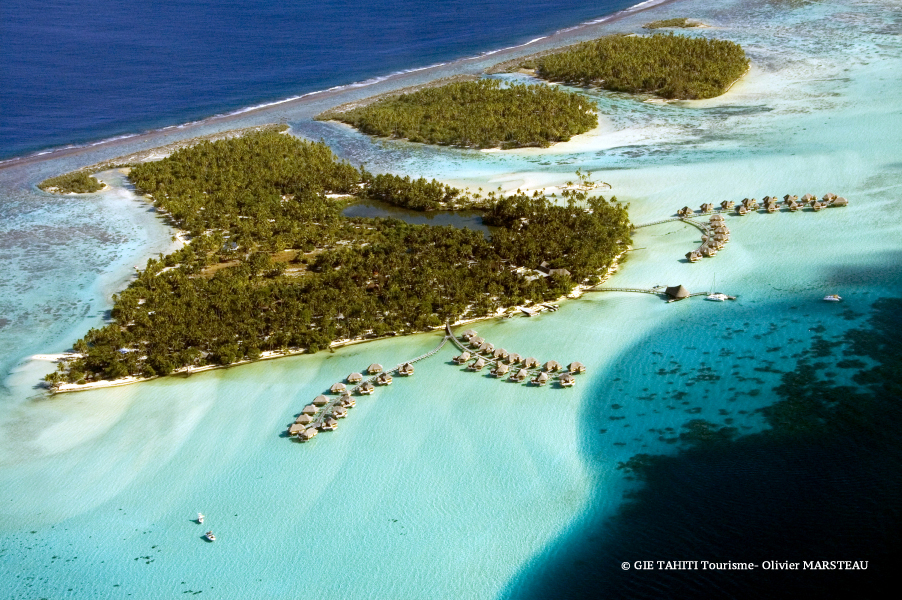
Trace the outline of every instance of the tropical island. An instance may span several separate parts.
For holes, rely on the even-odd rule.
[[[431,144],[483,149],[490,148],[546,147],[592,129],[599,124],[594,104],[583,96],[548,86],[515,84],[502,86],[499,80],[484,79],[475,81],[460,81],[377,99],[367,104],[346,110],[333,110],[316,117],[322,120],[337,120],[353,126],[365,134]]]
[[[696,21],[691,21],[687,18],[673,18],[669,19],[658,20],[644,24],[642,28],[646,29],[677,28],[688,28],[705,27],[703,23]]]
[[[45,180],[37,186],[44,191],[61,194],[74,193],[90,193],[102,190],[106,186],[88,173],[79,171],[62,175]]]
[[[78,355],[61,363],[46,379],[53,385],[160,376],[179,370],[260,358],[264,352],[321,351],[338,342],[425,331],[449,323],[495,315],[505,308],[559,298],[580,285],[595,285],[631,242],[627,209],[615,200],[590,196],[585,187],[564,192],[565,205],[556,204],[539,194],[475,197],[440,183],[369,173],[337,159],[326,145],[268,131],[182,148],[167,158],[134,166],[128,175],[138,189],[190,236],[190,241],[175,253],[150,259],[127,289],[114,296],[111,324],[90,331],[73,346]],[[482,207],[484,222],[492,228],[488,239],[480,232],[450,227],[414,226],[398,220],[343,217],[342,212],[350,203],[369,198],[423,210],[457,202]]]
[[[504,69],[512,67],[530,70],[538,77],[549,81],[582,86],[593,86],[610,91],[651,94],[668,99],[704,99],[721,95],[748,70],[749,62],[741,46],[730,41],[680,36],[671,33],[648,36],[611,35],[522,60],[513,65],[504,63],[496,68]]]

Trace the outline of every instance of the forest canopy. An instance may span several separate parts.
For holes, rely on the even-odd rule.
[[[695,21],[691,21],[687,18],[670,18],[672,19],[657,20],[643,25],[643,29],[675,28],[690,28],[699,27],[703,24]]]
[[[346,218],[341,213],[349,202],[374,196],[386,202],[423,209],[467,197],[463,192],[436,182],[372,174],[337,159],[326,145],[273,133],[257,133],[241,138],[197,144],[160,161],[136,165],[129,177],[193,239],[173,254],[150,259],[128,288],[113,297],[112,322],[90,332],[73,347],[83,356],[63,364],[47,378],[52,384],[168,374],[181,367],[222,364],[259,357],[263,351],[294,349],[321,351],[337,340],[417,332],[462,318],[485,316],[525,302],[549,300],[570,292],[577,283],[599,281],[599,271],[609,266],[629,242],[630,227],[626,209],[615,201],[578,192],[568,193],[563,206],[537,195],[487,196],[484,221],[493,226],[491,238],[467,229],[413,225],[391,219]],[[536,271],[543,261],[560,272]]]
[[[543,79],[581,85],[592,85],[613,91],[654,94],[669,99],[703,99],[720,95],[748,69],[748,61],[742,48],[731,41],[678,36],[671,33],[648,36],[609,36],[579,44],[563,51],[546,55],[536,59],[536,74]]]
[[[555,142],[567,141],[573,136],[593,129],[598,123],[594,104],[584,96],[545,85],[518,85],[502,86],[498,80],[479,80],[453,83],[386,98],[345,112],[329,113],[328,117],[351,125],[369,135],[405,139],[414,142],[476,148],[511,148],[533,146],[546,147]]]

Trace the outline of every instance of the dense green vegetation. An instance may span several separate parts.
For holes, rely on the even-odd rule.
[[[657,20],[643,25],[644,29],[675,28],[688,28],[699,27],[701,24],[697,22],[691,22],[686,18],[670,18],[672,19]]]
[[[610,36],[579,44],[562,52],[550,54],[537,59],[537,75],[545,79],[583,85],[596,85],[609,90],[635,93],[644,92],[671,99],[698,99],[719,96],[747,70],[748,61],[741,47],[731,41],[692,38],[670,34],[656,34],[652,36]]]
[[[480,80],[455,83],[383,99],[346,112],[329,114],[331,118],[347,123],[370,135],[406,139],[413,142],[481,148],[510,148],[532,146],[546,147],[555,142],[568,140],[597,126],[597,117],[592,103],[580,95],[543,85],[513,85],[503,88],[497,80]]]
[[[167,374],[183,366],[228,363],[259,356],[263,351],[289,349],[323,350],[334,340],[414,332],[468,316],[486,316],[503,307],[560,297],[582,281],[598,282],[598,270],[607,267],[630,239],[626,208],[579,191],[565,193],[566,206],[556,205],[539,196],[488,197],[485,220],[497,228],[489,241],[479,232],[448,227],[414,226],[397,220],[346,218],[340,213],[350,200],[335,194],[352,194],[402,205],[428,207],[464,197],[462,192],[435,182],[369,174],[335,158],[327,146],[269,132],[186,148],[163,160],[134,167],[129,177],[194,238],[176,253],[150,260],[129,287],[114,297],[113,322],[90,332],[74,346],[83,355],[47,377],[53,383]],[[568,271],[543,276],[534,270],[543,261]]]
[[[38,184],[39,188],[45,191],[59,193],[91,193],[103,189],[104,185],[96,179],[84,172],[74,172],[63,175],[47,179]]]

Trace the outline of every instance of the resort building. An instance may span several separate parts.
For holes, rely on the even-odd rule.
[[[495,369],[490,372],[497,377],[502,377],[508,373],[509,369],[508,365],[502,363],[498,363]]]
[[[547,384],[551,377],[545,372],[540,372],[533,380],[533,384],[540,386]]]
[[[378,377],[376,381],[378,385],[392,385],[393,379],[390,373],[381,373]]]
[[[383,370],[383,366],[377,363],[374,363],[369,366],[367,370],[369,374],[374,375],[382,372]]]
[[[398,373],[403,376],[410,376],[414,374],[414,366],[409,362],[404,364],[399,368]]]
[[[317,414],[318,410],[314,405],[310,404],[310,405],[305,406],[303,410],[302,409],[302,414],[313,416]]]
[[[468,370],[469,369],[473,371],[478,371],[485,367],[486,362],[483,358],[479,358],[468,366]]]
[[[295,424],[308,425],[313,422],[313,417],[308,414],[302,414],[296,419]]]
[[[343,392],[347,389],[346,388],[345,384],[341,383],[336,383],[331,386],[330,391],[333,393],[339,393]]]
[[[555,372],[561,369],[562,365],[556,361],[550,360],[544,364],[543,369],[546,372]]]
[[[568,373],[563,373],[559,378],[559,384],[563,387],[570,387],[575,385],[575,379],[572,375]]]
[[[514,365],[522,361],[522,357],[519,354],[515,353],[511,353],[508,357],[506,362],[510,365]]]
[[[323,406],[328,403],[329,399],[324,395],[318,395],[312,402],[314,405],[319,407]]]
[[[586,372],[586,366],[579,362],[575,361],[568,365],[568,370],[571,374],[582,373]]]
[[[358,392],[362,395],[369,395],[375,392],[375,386],[370,382],[366,382],[358,388]]]
[[[510,376],[511,380],[519,382],[525,381],[529,376],[529,372],[525,369],[520,369],[515,373]]]
[[[687,298],[690,296],[690,293],[684,286],[681,285],[668,287],[665,290],[666,295],[668,296],[673,300],[679,300]]]
[[[467,362],[471,358],[471,354],[465,350],[463,353],[453,359],[457,364],[463,364]]]
[[[354,372],[349,375],[348,374],[347,381],[348,383],[355,384],[360,382],[363,380],[363,376],[359,373]]]
[[[526,369],[530,369],[538,367],[540,363],[539,364],[538,360],[532,357],[528,357],[523,360],[523,365]]]

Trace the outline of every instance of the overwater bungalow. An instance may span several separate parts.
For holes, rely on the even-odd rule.
[[[801,200],[803,203],[810,204],[817,200],[816,196],[813,195],[809,193],[807,193],[802,196]]]
[[[836,197],[830,204],[831,207],[843,207],[848,206],[848,200],[843,197]]]
[[[703,203],[700,207],[701,212],[704,213],[709,213],[713,211],[715,206],[711,203]]]
[[[409,363],[405,363],[399,368],[398,373],[403,376],[410,376],[414,374],[414,368],[413,364]]]
[[[533,384],[540,386],[546,385],[550,379],[550,376],[545,372],[541,372],[532,380]]]
[[[819,211],[826,206],[822,203],[816,200],[815,201],[811,203],[811,207],[815,212]]]
[[[313,416],[318,412],[318,408],[311,404],[304,407],[304,408],[301,412],[308,415]]]
[[[790,199],[784,203],[784,206],[790,210],[791,212],[795,212],[799,210],[801,206],[796,200]]]
[[[486,341],[483,338],[476,336],[470,338],[469,342],[471,347],[477,349]]]
[[[356,402],[350,394],[346,394],[340,398],[339,403],[342,407],[348,408],[352,408],[356,406]]]
[[[331,386],[330,391],[333,393],[339,393],[343,392],[347,389],[346,388],[345,384],[341,383],[336,383]]]
[[[586,366],[576,360],[568,365],[568,371],[572,374],[584,373],[586,370]]]
[[[463,353],[453,359],[458,365],[463,364],[470,360],[471,356],[470,352],[464,351]]]
[[[828,193],[823,196],[822,200],[827,203],[829,203],[837,198],[837,195],[833,193]]]
[[[368,374],[374,375],[382,372],[383,370],[383,366],[377,363],[374,363],[369,366],[367,370]]]
[[[526,369],[531,369],[539,366],[539,361],[532,357],[528,357],[523,360],[523,364]]]
[[[468,340],[472,337],[476,336],[477,332],[473,329],[469,329],[462,334],[462,338],[466,340]]]
[[[783,198],[784,202],[788,202],[790,200],[798,201],[798,199],[799,199],[797,195],[786,194]]]
[[[529,376],[529,372],[525,369],[520,369],[514,373],[509,378],[514,381],[521,382],[525,381]]]
[[[393,381],[392,375],[389,373],[383,373],[378,376],[376,380],[377,384],[382,385],[391,385]]]
[[[684,206],[684,207],[680,209],[677,211],[677,215],[681,217],[688,217],[692,215],[693,215],[694,211],[690,208],[688,206]]]
[[[747,207],[743,205],[739,205],[736,210],[737,214],[741,216],[743,216],[747,215],[749,211]]]
[[[681,300],[689,297],[690,293],[684,286],[680,285],[676,286],[670,286],[665,289],[665,294],[671,298],[671,300]]]
[[[326,431],[333,431],[337,429],[338,421],[332,416],[327,416],[320,427],[321,430]]]
[[[298,416],[295,422],[296,424],[307,425],[313,422],[313,417],[308,414],[302,414]]]
[[[709,218],[709,222],[712,223],[724,222],[725,220],[724,216],[722,214],[718,213],[713,215]]]
[[[565,373],[560,376],[558,380],[561,387],[570,387],[575,385],[576,380],[570,373]]]
[[[479,358],[468,366],[468,369],[472,371],[478,371],[484,368],[486,364],[486,362],[483,358]]]
[[[715,256],[717,251],[716,247],[707,244],[701,246],[699,250],[704,257],[711,257]]]
[[[296,423],[290,426],[288,432],[288,436],[297,436],[304,432],[306,428],[305,425]]]
[[[724,210],[732,210],[735,206],[735,202],[726,200],[721,202],[721,208]]]
[[[498,360],[504,360],[508,358],[509,354],[504,348],[497,348],[493,353],[493,357]]]
[[[360,382],[364,379],[363,378],[362,374],[354,372],[349,375],[348,374],[347,381],[348,383],[355,384]]]
[[[335,406],[332,410],[332,415],[337,418],[345,418],[347,415],[347,411],[344,407],[340,406]]]
[[[543,370],[546,372],[555,372],[561,369],[562,365],[556,361],[552,360],[546,362],[543,366]]]
[[[689,262],[693,263],[697,262],[702,259],[702,254],[698,250],[694,250],[686,253],[686,258]]]
[[[479,346],[478,350],[480,353],[491,354],[493,353],[495,349],[493,344],[486,342]]]
[[[324,395],[320,395],[315,398],[312,402],[315,406],[323,406],[328,403],[329,399]]]
[[[502,363],[498,363],[496,367],[490,372],[496,377],[502,377],[508,373],[509,369],[508,365]]]
[[[358,393],[362,395],[369,395],[373,394],[375,390],[375,386],[370,382],[363,383],[358,389]]]
[[[317,435],[319,431],[315,428],[311,427],[306,429],[302,432],[297,435],[301,441],[307,441],[311,439]]]
[[[765,204],[765,208],[768,213],[776,213],[778,210],[778,206],[776,202],[766,202]]]
[[[522,361],[522,356],[516,353],[511,353],[507,358],[507,363],[510,365],[514,365]]]

